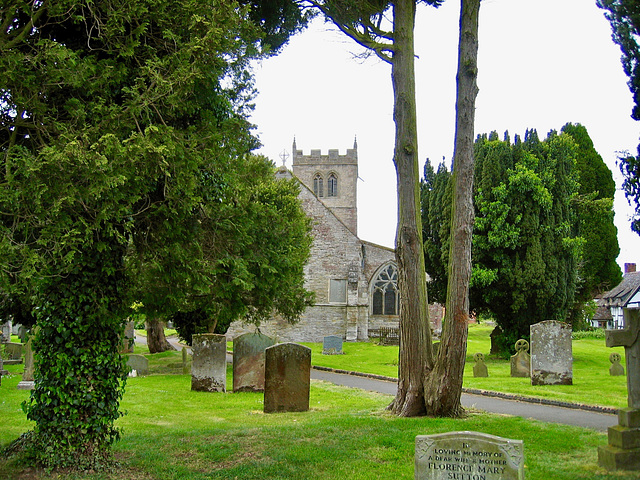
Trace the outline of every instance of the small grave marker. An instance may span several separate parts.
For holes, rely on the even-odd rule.
[[[478,432],[463,431],[429,435],[421,435],[416,437],[415,446],[415,480],[448,480],[452,479],[469,480],[524,480],[524,455],[523,442],[519,440],[512,440]]]
[[[265,351],[265,374],[264,413],[287,412],[301,412],[309,410],[311,348],[292,343],[284,343],[268,347]]]
[[[528,352],[529,350],[529,342],[523,339],[516,340],[515,346],[516,354],[510,357],[511,377],[530,377],[530,356]]]
[[[342,336],[333,335],[329,336],[325,336],[323,340],[323,355],[330,355],[343,354],[343,341]]]
[[[611,376],[620,376],[625,375],[624,368],[621,364],[621,355],[616,352],[610,354],[609,359],[611,363],[609,370]]]
[[[488,370],[486,365],[484,361],[484,354],[479,352],[474,355],[474,361],[476,362],[473,367],[473,371],[474,377],[485,378],[483,377],[488,377]]]
[[[191,373],[191,390],[197,391],[216,392],[226,392],[226,336],[214,334],[199,334],[192,337],[192,356],[193,354]]]
[[[233,372],[233,391],[247,391],[260,392],[264,391],[265,377],[265,349],[272,346],[276,343],[273,339],[260,333],[246,333],[234,339]]]

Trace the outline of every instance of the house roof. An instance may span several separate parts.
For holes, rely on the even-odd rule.
[[[602,300],[607,307],[625,307],[634,296],[634,295],[640,291],[640,272],[631,272],[624,275],[620,284],[602,295]]]

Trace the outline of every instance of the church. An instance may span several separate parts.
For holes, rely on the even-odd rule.
[[[343,156],[336,150],[328,150],[327,155],[313,149],[308,156],[298,149],[294,138],[292,153],[292,172],[282,165],[276,175],[280,178],[296,178],[300,183],[300,198],[303,208],[312,221],[313,242],[309,261],[305,268],[305,287],[315,293],[315,304],[307,308],[297,324],[291,325],[277,317],[260,325],[260,331],[280,342],[322,342],[325,336],[337,335],[348,341],[367,341],[369,329],[398,326],[399,300],[397,285],[397,269],[394,250],[362,240],[357,235],[357,194],[358,164],[357,141]],[[243,333],[256,330],[254,326],[244,326],[239,322],[233,322],[226,335],[231,339]]]

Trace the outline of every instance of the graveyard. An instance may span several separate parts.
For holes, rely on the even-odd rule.
[[[232,363],[227,364],[226,393],[192,390],[192,376],[183,372],[182,352],[176,351],[150,355],[144,346],[136,345],[134,354],[148,358],[148,374],[129,378],[122,404],[124,416],[116,422],[122,430],[122,439],[113,447],[118,464],[108,472],[62,473],[49,474],[14,462],[6,451],[0,461],[0,478],[23,479],[191,479],[210,478],[239,479],[315,479],[409,479],[413,478],[417,436],[435,436],[449,432],[482,432],[482,440],[500,437],[522,442],[523,460],[522,471],[525,479],[596,479],[637,478],[637,472],[608,471],[598,465],[598,448],[607,444],[607,433],[593,430],[547,423],[502,415],[491,415],[472,408],[463,419],[397,418],[384,411],[392,397],[311,380],[307,411],[265,413],[265,394],[254,391],[233,392],[234,378]],[[618,409],[626,406],[626,377],[610,375],[610,356],[613,351],[624,358],[624,348],[607,348],[604,338],[593,335],[573,340],[573,385],[531,385],[530,378],[511,378],[509,360],[489,356],[489,325],[471,325],[464,386],[468,389],[499,391],[511,394]],[[312,365],[396,377],[398,347],[346,342],[342,354],[323,354],[323,344],[303,344],[310,349]],[[10,374],[3,377],[0,391],[0,448],[4,448],[32,426],[26,419],[20,405],[28,396],[28,391],[18,390],[23,364],[4,365]],[[473,377],[475,353],[483,353],[488,377]],[[450,478],[466,479],[462,469]],[[229,342],[226,349],[233,350],[233,342]]]

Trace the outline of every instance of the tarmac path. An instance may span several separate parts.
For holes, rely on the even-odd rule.
[[[570,425],[602,431],[606,431],[608,427],[617,424],[617,416],[613,413],[605,411],[593,411],[586,409],[579,405],[568,404],[558,405],[547,405],[521,399],[512,399],[496,397],[494,392],[484,392],[481,394],[463,393],[461,399],[462,404],[465,408],[482,410],[491,413],[517,416],[546,422]],[[353,372],[343,373],[312,367],[311,379],[325,381],[338,385],[366,390],[394,396],[397,389],[397,383],[388,379],[374,378]],[[177,337],[168,337],[169,342],[179,350],[183,347],[177,343]],[[136,343],[146,344],[146,337],[136,336]],[[232,362],[232,356],[227,354],[227,361]]]

